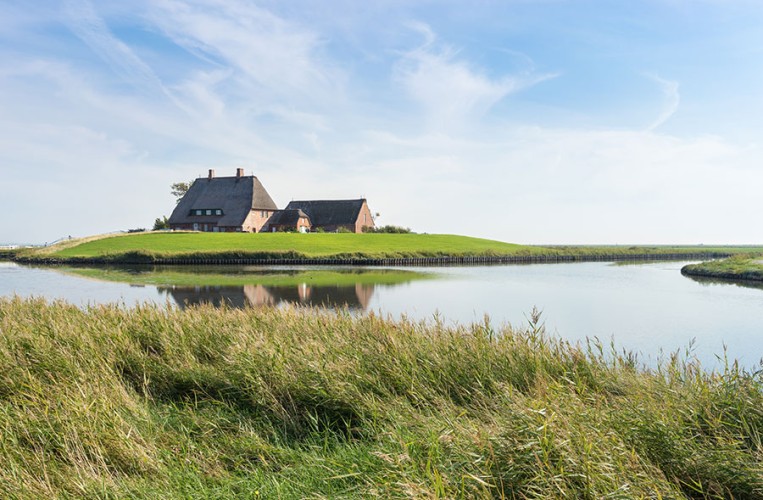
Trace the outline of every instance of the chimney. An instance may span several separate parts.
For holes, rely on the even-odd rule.
[[[239,178],[243,177],[244,175],[244,169],[242,168],[237,168],[236,177]]]
[[[209,169],[208,178],[208,180],[211,180],[215,177],[215,173],[214,169]]]

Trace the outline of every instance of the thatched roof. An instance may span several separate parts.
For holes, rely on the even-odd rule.
[[[365,199],[357,199],[355,200],[322,200],[300,201],[292,201],[287,205],[286,210],[301,210],[310,217],[311,224],[315,227],[322,226],[345,225],[355,224],[357,220]]]
[[[254,176],[198,178],[193,183],[186,194],[177,205],[169,219],[169,224],[216,223],[220,226],[241,226],[251,210],[277,210],[277,206],[258,179]],[[224,212],[222,216],[192,216],[191,211],[197,209],[220,209]]]
[[[268,225],[296,226],[301,217],[306,217],[310,220],[308,216],[301,210],[296,209],[283,209],[275,212],[268,221]]]

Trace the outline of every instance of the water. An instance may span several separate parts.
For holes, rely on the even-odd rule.
[[[547,331],[574,342],[596,337],[608,344],[613,339],[617,348],[639,352],[645,362],[651,364],[664,353],[684,349],[693,344],[692,351],[706,366],[717,367],[725,347],[729,357],[748,367],[756,366],[763,354],[763,289],[724,283],[700,281],[682,276],[679,270],[686,262],[661,262],[635,265],[619,265],[604,263],[549,264],[417,269],[392,279],[383,276],[378,279],[355,268],[339,269],[352,275],[336,284],[321,278],[321,272],[335,272],[326,268],[307,273],[307,269],[227,268],[223,271],[195,273],[193,269],[173,268],[174,277],[180,274],[184,283],[197,280],[199,284],[190,286],[166,286],[134,283],[163,279],[161,272],[149,273],[142,269],[90,278],[51,268],[31,268],[0,262],[0,295],[41,296],[66,300],[78,304],[116,302],[128,305],[146,301],[182,306],[200,302],[227,303],[235,307],[294,304],[338,306],[361,312],[372,311],[397,317],[403,314],[416,319],[433,318],[436,314],[447,323],[483,321],[487,313],[495,326],[505,322],[522,328],[533,306],[542,309]],[[274,274],[278,278],[270,285],[262,280]],[[103,279],[130,279],[133,284]],[[379,268],[369,268],[367,273],[378,273]]]

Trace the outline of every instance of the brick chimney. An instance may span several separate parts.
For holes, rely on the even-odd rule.
[[[239,178],[243,177],[244,175],[244,169],[242,168],[237,168],[236,177]]]
[[[211,180],[215,177],[215,173],[214,169],[209,169],[208,178],[208,180]]]

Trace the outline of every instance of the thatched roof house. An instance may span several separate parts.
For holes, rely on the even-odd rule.
[[[375,227],[372,215],[365,199],[353,199],[351,200],[316,200],[292,201],[287,205],[286,210],[300,210],[308,216],[311,224],[311,231],[319,228],[328,232],[333,232],[341,228],[358,233],[362,232],[362,227]]]
[[[260,232],[295,231],[306,232],[318,230],[333,232],[342,229],[358,233],[362,232],[363,227],[374,227],[374,221],[365,199],[291,201],[284,210],[280,211],[257,177],[244,175],[243,169],[239,168],[235,177],[216,177],[214,170],[209,170],[209,177],[196,179],[174,209],[168,221],[170,229],[221,232]]]
[[[170,228],[175,229],[222,232],[236,231],[259,232],[271,216],[278,208],[257,177],[244,175],[244,169],[239,168],[235,177],[216,177],[214,170],[209,170],[209,177],[196,179],[173,211],[168,221]]]

